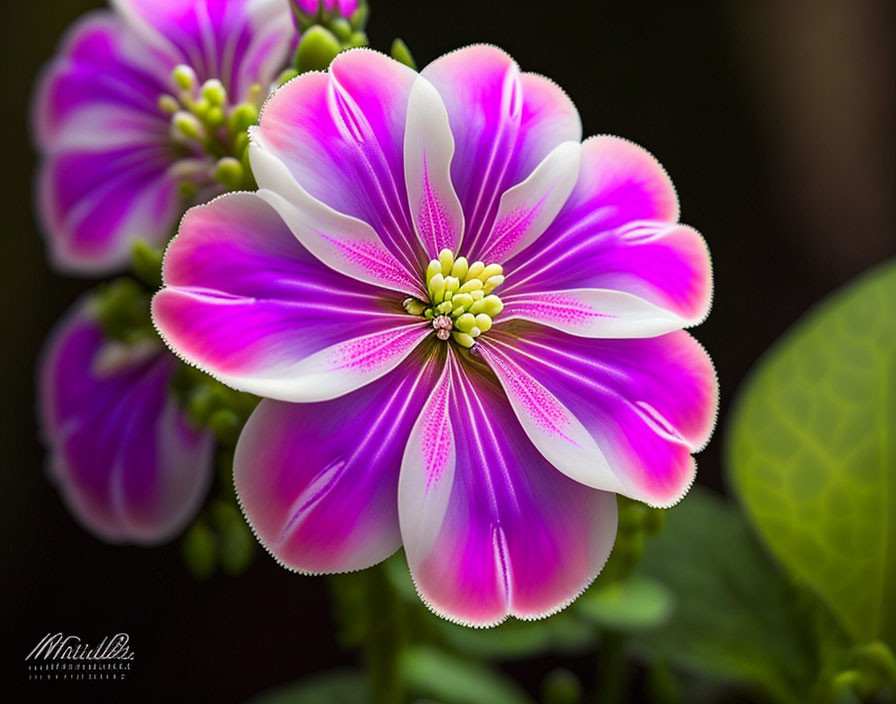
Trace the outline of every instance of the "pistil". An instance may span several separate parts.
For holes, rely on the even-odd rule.
[[[422,315],[431,321],[439,340],[448,340],[450,336],[461,346],[469,348],[475,344],[475,339],[492,327],[493,320],[504,308],[500,298],[492,292],[505,281],[501,265],[493,264],[487,265],[481,261],[470,263],[463,257],[456,257],[448,248],[439,252],[439,257],[430,261],[426,271],[426,288],[429,298],[428,305],[414,298],[405,299],[403,305],[408,312],[414,315]]]

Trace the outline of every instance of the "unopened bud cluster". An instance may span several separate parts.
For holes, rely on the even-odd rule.
[[[158,100],[159,110],[170,116],[172,138],[184,149],[184,158],[174,171],[181,179],[181,189],[185,197],[191,197],[210,177],[230,190],[254,187],[247,160],[248,128],[257,122],[261,102],[263,98],[261,85],[254,84],[243,102],[231,106],[227,89],[219,79],[210,79],[201,84],[192,68],[184,64],[176,66],[171,75],[172,94],[162,94]],[[208,166],[208,157],[214,160],[212,167]]]

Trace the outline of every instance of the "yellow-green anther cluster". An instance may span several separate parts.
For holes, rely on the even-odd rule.
[[[473,346],[477,337],[491,328],[495,317],[504,309],[500,298],[492,292],[505,281],[501,265],[493,264],[487,265],[480,261],[469,263],[465,257],[456,257],[449,249],[442,249],[438,258],[430,261],[426,271],[426,286],[429,297],[429,305],[414,298],[405,299],[403,305],[408,312],[414,315],[422,315],[433,322],[438,339],[447,340],[449,336],[462,346],[469,348]]]
[[[188,65],[178,65],[171,73],[171,84],[174,89],[173,94],[164,94],[158,97],[158,107],[165,115],[170,115],[172,136],[194,154],[197,148],[216,161],[208,175],[231,189],[253,186],[247,156],[248,142],[247,128],[257,122],[262,96],[260,85],[253,85],[244,101],[235,105],[230,104],[227,89],[219,79],[210,79],[200,85],[195,72]]]

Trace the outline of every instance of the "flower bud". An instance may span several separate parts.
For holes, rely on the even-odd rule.
[[[325,70],[343,48],[333,33],[321,26],[315,25],[303,34],[296,52],[296,69],[300,72],[315,70]]]

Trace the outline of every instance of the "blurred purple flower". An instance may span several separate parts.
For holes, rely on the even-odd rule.
[[[243,509],[262,543],[286,567],[312,573],[355,570],[378,563],[403,545],[420,596],[437,614],[475,626],[548,615],[573,600],[598,574],[612,547],[616,526],[615,491],[655,505],[672,505],[684,495],[695,477],[694,453],[708,442],[716,414],[717,386],[710,358],[682,328],[699,323],[710,310],[711,282],[707,248],[697,231],[678,223],[678,204],[671,182],[652,155],[615,136],[581,140],[581,119],[567,95],[547,78],[522,72],[508,55],[491,46],[472,46],[439,58],[420,74],[381,54],[363,49],[340,54],[327,73],[306,73],[281,88],[270,100],[252,137],[251,157],[259,194],[230,194],[188,213],[163,265],[165,287],[153,300],[154,321],[173,350],[233,387],[266,397],[244,428],[235,457],[235,481]]]
[[[50,336],[41,362],[39,375],[41,426],[50,451],[49,472],[74,516],[88,530],[106,541],[120,543],[157,544],[176,536],[194,516],[209,486],[212,466],[213,439],[209,431],[198,433],[189,427],[168,387],[178,363],[157,339],[147,339],[133,345],[107,338],[98,320],[94,300],[87,298],[76,304]]]
[[[115,11],[94,11],[75,24],[64,39],[60,54],[46,67],[34,99],[33,128],[38,147],[44,158],[39,177],[38,213],[56,266],[66,271],[93,275],[120,269],[128,262],[134,240],[142,238],[156,245],[166,241],[187,204],[181,192],[186,183],[200,200],[223,190],[214,178],[216,160],[232,151],[232,134],[226,134],[233,106],[244,101],[259,102],[265,95],[253,95],[253,86],[260,84],[263,94],[286,64],[295,32],[285,0],[111,0]],[[199,85],[213,79],[205,104]],[[208,118],[212,128],[197,122],[196,112]],[[245,132],[238,114],[232,132]],[[175,85],[172,72],[180,65],[179,85]],[[220,116],[225,124],[214,127]],[[223,106],[214,102],[224,96]]]

